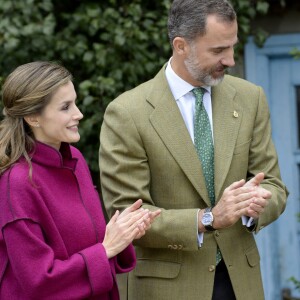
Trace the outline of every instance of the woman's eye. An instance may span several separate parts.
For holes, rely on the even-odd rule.
[[[68,110],[69,109],[69,105],[64,105],[66,106],[63,106],[62,110]]]

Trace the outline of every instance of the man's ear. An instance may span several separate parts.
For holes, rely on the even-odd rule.
[[[175,37],[173,41],[173,48],[175,52],[179,55],[185,55],[187,52],[188,45],[185,39],[181,37]]]
[[[25,116],[24,119],[27,124],[31,127],[37,127],[41,126],[39,124],[38,117],[35,115],[31,115],[29,116]]]

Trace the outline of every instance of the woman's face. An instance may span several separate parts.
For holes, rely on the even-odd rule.
[[[79,122],[83,117],[75,102],[77,97],[73,83],[70,81],[59,88],[53,95],[50,101],[41,114],[36,117],[36,126],[32,126],[32,128],[35,138],[39,141],[49,145],[59,150],[61,142],[73,143],[79,141],[80,137],[78,130],[78,126]]]

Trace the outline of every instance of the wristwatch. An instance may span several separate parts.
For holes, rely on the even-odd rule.
[[[212,211],[212,207],[207,207],[209,208],[206,208],[202,217],[202,223],[207,231],[213,231],[217,229],[213,228],[212,224],[214,220],[214,217],[211,211]]]

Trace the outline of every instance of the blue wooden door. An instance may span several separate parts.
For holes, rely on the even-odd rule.
[[[261,264],[266,300],[282,300],[281,293],[283,288],[291,288],[293,296],[299,297],[299,291],[295,290],[294,286],[289,279],[292,275],[300,280],[300,224],[296,216],[300,211],[300,203],[299,199],[300,193],[300,60],[297,60],[290,55],[290,51],[295,47],[300,48],[300,34],[270,36],[263,48],[257,48],[251,38],[246,47],[245,58],[246,78],[251,81],[263,87],[266,92],[271,113],[272,135],[278,154],[282,177],[290,192],[286,209],[278,220],[264,229],[256,236],[261,256]]]

